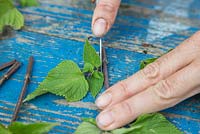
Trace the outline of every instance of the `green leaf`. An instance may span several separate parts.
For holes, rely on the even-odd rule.
[[[81,123],[77,129],[74,134],[88,134],[86,133],[91,134],[113,134],[107,131],[104,131],[98,128],[96,122],[97,121],[93,118],[82,118],[83,122]]]
[[[157,58],[148,58],[150,59],[146,59],[140,62],[140,69],[142,69],[148,65],[149,64],[155,61]]]
[[[36,88],[36,90],[27,96],[23,101],[23,103],[31,100],[37,97],[38,96],[40,96],[49,92],[45,90],[37,90]]]
[[[95,67],[97,68],[101,66],[101,63],[99,55],[97,54],[95,49],[90,44],[88,40],[86,40],[84,47],[84,53],[83,58],[85,63],[89,63]]]
[[[82,118],[83,121],[86,122],[93,123],[91,124],[96,125],[96,120],[93,118]]]
[[[24,7],[37,6],[39,5],[38,1],[36,0],[20,0],[20,5]]]
[[[160,56],[155,58],[148,58],[148,59],[143,60],[140,62],[140,69],[142,69],[147,66],[149,64],[155,61],[155,60],[157,60]],[[169,49],[165,54],[173,50],[173,49]],[[165,55],[163,54],[163,55]],[[161,55],[162,56],[162,55]]]
[[[111,131],[112,134],[129,134],[134,133],[134,130],[138,128],[133,126],[132,127],[126,128],[125,127],[117,129]],[[141,127],[143,126],[139,126],[137,127]]]
[[[0,134],[12,134],[10,131],[1,124],[0,125]]]
[[[83,134],[80,132],[86,129],[88,130],[85,132],[91,133],[95,133],[97,132],[99,134],[107,133],[116,134],[184,134],[179,130],[162,115],[163,114],[158,113],[154,113],[152,114],[146,114],[139,116],[135,122],[129,125],[129,127],[124,127],[107,132],[103,131],[99,131],[101,130],[97,128],[96,124],[95,119],[89,118],[88,120],[87,118],[82,121],[84,121],[77,129],[79,133],[76,134]],[[94,128],[90,128],[91,124],[93,127]],[[82,133],[85,134],[87,133]],[[83,124],[84,122],[84,126]],[[89,130],[90,129],[92,130]]]
[[[43,82],[41,82],[39,86],[34,92],[27,96],[28,97],[24,100],[27,101],[28,101],[38,96],[47,92],[49,92],[56,95],[65,97],[67,101],[77,101],[83,98],[87,93],[89,87],[88,86],[87,80],[85,79],[84,75],[81,71],[77,65],[77,64],[72,61],[66,60],[67,61],[63,61],[48,73],[48,75]]]
[[[130,126],[132,127],[136,127],[138,128],[134,130],[134,133],[136,134],[142,134],[140,133],[147,134],[182,134],[182,132],[181,132],[161,114],[159,113],[154,113],[152,114],[146,114],[139,116],[135,122]],[[143,127],[140,127],[141,126]]]
[[[74,134],[101,134],[102,131],[95,125],[92,123],[88,122],[84,122],[80,124]]]
[[[29,124],[25,124],[18,122],[13,122],[9,127],[8,125],[8,130],[9,130],[14,134],[42,134],[47,133],[54,127],[60,124],[54,123],[39,123]]]
[[[97,97],[96,96],[99,92],[101,89],[103,85],[104,79],[104,77],[102,72],[94,71],[91,77],[87,79],[88,80],[89,88],[89,89],[93,97]]]
[[[81,71],[85,73],[86,72],[93,72],[94,70],[94,66],[93,65],[89,63],[85,63],[84,66],[83,70]]]
[[[24,18],[22,14],[14,7],[13,3],[9,0],[0,0],[0,32],[2,32],[4,26],[10,26],[16,30],[21,29],[22,26],[24,26]]]

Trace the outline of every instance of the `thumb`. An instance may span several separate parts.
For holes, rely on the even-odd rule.
[[[120,3],[120,0],[99,0],[94,11],[92,22],[92,30],[95,36],[100,37],[104,35],[108,32],[115,20]]]

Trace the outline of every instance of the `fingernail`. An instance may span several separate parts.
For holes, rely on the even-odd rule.
[[[97,118],[97,124],[98,126],[102,126],[103,127],[108,126],[112,123],[113,123],[114,120],[112,115],[111,111],[106,111],[108,112],[104,112],[100,113],[100,114]]]
[[[97,107],[102,108],[106,107],[111,101],[112,99],[112,95],[110,93],[106,93],[102,95],[96,100],[96,103]]]
[[[105,20],[106,19],[101,18],[99,19],[97,19],[93,26],[93,33],[98,37],[103,36],[104,35],[106,31],[107,23]]]

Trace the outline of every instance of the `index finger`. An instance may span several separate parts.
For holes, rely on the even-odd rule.
[[[94,11],[92,22],[92,30],[94,34],[98,37],[100,37],[106,34],[111,27],[115,20],[118,10],[120,4],[120,0],[98,0],[96,7]]]

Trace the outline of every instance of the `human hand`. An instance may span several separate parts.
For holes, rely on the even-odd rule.
[[[114,85],[108,89],[97,99],[96,104],[102,111],[97,117],[97,123],[100,128],[104,130],[111,130],[122,126],[129,123],[142,114],[146,113],[150,113],[162,110],[171,107],[184,100],[196,94],[200,93],[200,31],[193,35],[193,36],[186,40],[173,50],[166,54],[161,57],[154,62],[148,65],[144,69],[140,71],[128,78]]]
[[[92,30],[95,36],[100,37],[104,35],[108,32],[115,20],[120,3],[120,0],[99,0],[94,11],[92,22]]]

